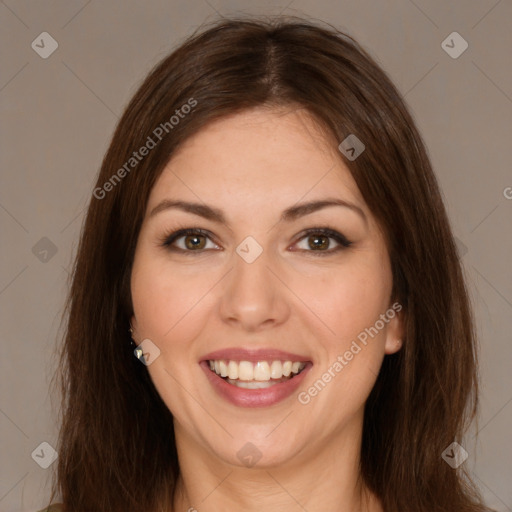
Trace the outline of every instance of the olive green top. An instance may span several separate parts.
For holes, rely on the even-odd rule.
[[[61,504],[53,504],[48,507],[48,508],[38,511],[39,512],[62,512],[63,510],[63,505]]]

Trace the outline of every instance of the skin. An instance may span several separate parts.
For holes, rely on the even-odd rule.
[[[306,390],[348,349],[359,333],[371,326],[392,306],[392,271],[384,237],[339,154],[336,141],[330,140],[304,109],[290,107],[286,109],[258,108],[214,121],[192,137],[174,154],[152,190],[137,245],[131,281],[134,310],[132,321],[135,340],[150,339],[162,352],[147,369],[159,393],[173,415],[181,472],[173,510],[215,511],[236,509],[249,511],[320,510],[382,511],[380,502],[357,480],[364,406],[385,355],[399,351],[403,320],[397,315],[307,404],[300,404],[296,394],[270,407],[240,408],[217,395],[198,363],[210,351],[232,347],[255,348],[270,347],[308,356],[313,365],[298,392]],[[175,208],[149,214],[164,198],[208,204],[223,211],[227,226]],[[296,204],[325,198],[339,198],[362,209],[364,217],[348,207],[330,206],[290,221],[279,221],[282,211]],[[185,227],[207,229],[213,236],[199,239],[203,250],[187,249],[186,236],[175,241],[174,246],[189,252],[173,252],[161,244],[169,233]],[[309,228],[331,227],[353,242],[348,248],[333,252],[340,245],[332,238],[322,239],[323,249],[311,248],[303,232]],[[236,253],[236,247],[249,235],[264,249],[261,255],[250,265]],[[248,441],[257,447],[262,456],[253,467],[246,467],[236,454]]]

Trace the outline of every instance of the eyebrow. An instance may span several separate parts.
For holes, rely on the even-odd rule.
[[[355,212],[361,216],[363,220],[367,223],[367,218],[363,210],[356,205],[341,199],[335,198],[328,198],[324,199],[308,202],[292,206],[283,211],[280,221],[289,222],[293,221],[301,217],[328,207],[337,206],[347,208]],[[206,219],[223,224],[228,225],[226,218],[221,210],[204,204],[197,203],[178,200],[165,199],[152,209],[149,215],[150,219],[159,213],[171,209],[177,209],[200,216]]]

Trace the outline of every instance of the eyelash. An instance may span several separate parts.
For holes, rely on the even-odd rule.
[[[301,251],[312,253],[316,256],[326,256],[345,249],[352,245],[352,242],[348,240],[345,236],[337,231],[327,227],[320,228],[312,228],[305,230],[295,244],[312,235],[322,235],[335,240],[339,245],[333,249],[325,250],[312,250],[298,249]],[[200,254],[209,249],[187,250],[171,246],[175,241],[185,236],[192,235],[198,235],[203,236],[213,241],[209,232],[199,228],[185,228],[165,234],[160,243],[164,247],[170,251],[177,252],[188,255]]]

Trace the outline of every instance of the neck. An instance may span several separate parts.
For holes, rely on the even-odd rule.
[[[175,422],[176,441],[180,464],[180,476],[177,483],[173,511],[210,512],[221,510],[233,510],[277,512],[287,507],[315,512],[330,510],[348,510],[352,512],[383,512],[379,500],[366,487],[360,478],[359,465],[362,423],[358,422],[329,438],[322,439],[321,444],[314,443],[295,454],[287,460],[249,468],[227,462],[193,438]]]

